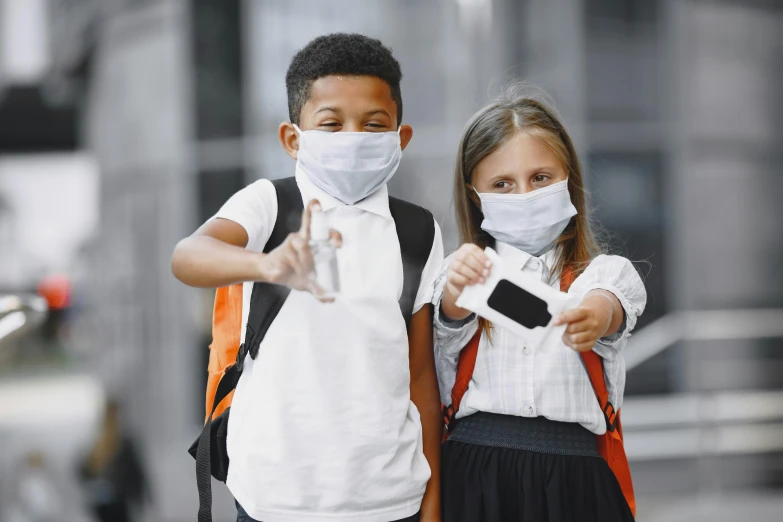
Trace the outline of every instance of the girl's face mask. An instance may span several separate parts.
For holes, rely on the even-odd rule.
[[[295,128],[299,135],[299,146],[297,158],[297,165],[315,185],[331,196],[348,205],[352,205],[376,192],[392,178],[398,168],[402,154],[399,130],[394,132],[328,132],[316,130],[301,131],[295,124]]]
[[[511,245],[531,255],[540,256],[551,248],[567,226],[571,219],[578,212],[571,202],[567,185],[568,179],[524,194],[508,194],[480,193],[474,188],[481,201],[481,209],[484,216],[481,228],[497,240]]]

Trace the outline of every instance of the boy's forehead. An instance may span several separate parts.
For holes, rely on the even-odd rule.
[[[310,95],[303,109],[315,112],[324,107],[338,108],[343,111],[358,110],[372,110],[379,107],[386,109],[390,115],[395,116],[397,109],[392,95],[390,86],[382,79],[372,76],[338,75],[330,75],[319,78],[314,81],[310,90]]]

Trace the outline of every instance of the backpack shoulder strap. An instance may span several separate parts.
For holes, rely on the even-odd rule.
[[[212,522],[211,510],[212,506],[211,477],[213,472],[211,440],[214,414],[223,401],[235,390],[242,372],[244,358],[248,351],[247,346],[255,347],[250,356],[255,357],[260,342],[290,292],[286,286],[263,283],[254,283],[252,293],[245,342],[240,345],[235,363],[228,366],[215,387],[215,393],[210,406],[208,406],[206,423],[196,444],[190,448],[196,459],[196,473],[199,501],[198,522]],[[303,204],[295,179],[291,177],[272,181],[275,188],[278,206],[276,221],[271,235],[264,248],[264,252],[268,253],[284,242],[288,234],[299,229]],[[242,285],[237,285],[240,297]],[[228,411],[225,404],[220,407]]]
[[[451,405],[447,406],[442,404],[441,407],[445,429],[443,436],[443,443],[447,439],[454,426],[454,418],[460,406],[462,400],[469,387],[470,381],[474,372],[482,332],[479,328],[465,347],[460,352],[457,364],[455,381],[451,393]]]
[[[255,359],[258,349],[268,329],[276,317],[290,293],[290,288],[283,285],[261,282],[257,282],[253,285],[246,329],[245,341],[240,350],[238,362],[241,368],[245,353],[249,353],[251,358]],[[302,197],[294,176],[271,181],[275,187],[278,207],[276,221],[269,239],[262,252],[267,253],[272,251],[282,244],[290,233],[296,232],[301,227],[301,216],[304,207]]]
[[[580,354],[591,384],[604,416],[607,430],[605,434],[597,436],[597,444],[599,452],[606,461],[616,478],[632,513],[635,517],[636,511],[635,497],[630,469],[624,447],[622,429],[619,412],[610,401],[605,379],[603,360],[597,353],[591,350]],[[561,277],[561,291],[567,292],[576,277],[572,269],[565,269]]]
[[[435,232],[435,224],[433,216],[430,212],[422,207],[394,197],[389,197],[389,209],[394,221],[400,245],[403,268],[403,288],[400,300],[400,308],[406,323],[406,328],[409,328],[417,293],[420,285],[422,273],[432,250]]]
[[[581,352],[580,355],[597,399],[605,417],[608,432],[615,431],[618,419],[617,412],[614,407],[610,402],[604,375],[603,361],[597,353],[591,350],[587,352]],[[565,268],[561,277],[560,290],[566,293],[575,279],[575,274],[571,268]]]

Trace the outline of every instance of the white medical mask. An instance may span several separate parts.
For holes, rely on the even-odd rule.
[[[481,201],[484,219],[480,227],[497,240],[511,245],[531,255],[540,256],[548,250],[565,229],[571,218],[578,212],[571,202],[566,180],[523,194],[511,194],[477,193]]]
[[[390,180],[398,168],[402,153],[399,131],[389,132],[330,132],[315,130],[302,131],[298,126],[293,125],[299,134],[299,146],[297,158],[297,165],[315,185],[331,196],[346,204],[351,205],[364,199],[378,190]]]

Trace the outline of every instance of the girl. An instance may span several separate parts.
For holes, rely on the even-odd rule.
[[[601,356],[611,404],[620,407],[626,378],[622,349],[646,303],[646,293],[639,275],[627,259],[601,254],[588,222],[582,174],[572,142],[556,115],[543,103],[528,97],[506,96],[476,113],[465,129],[457,159],[454,190],[462,247],[446,260],[435,294],[436,356],[443,404],[450,404],[459,354],[477,330],[481,331],[475,369],[456,416],[454,428],[442,451],[442,490],[444,522],[630,521],[634,518],[614,474],[597,452],[595,435],[606,433],[606,420],[597,401],[579,352],[593,350]],[[539,352],[514,333],[493,325],[455,305],[465,286],[484,282],[492,265],[482,249],[492,246],[506,263],[560,289],[560,280],[575,278],[568,292],[581,297],[581,305],[555,319],[555,324],[568,324],[559,349]]]

